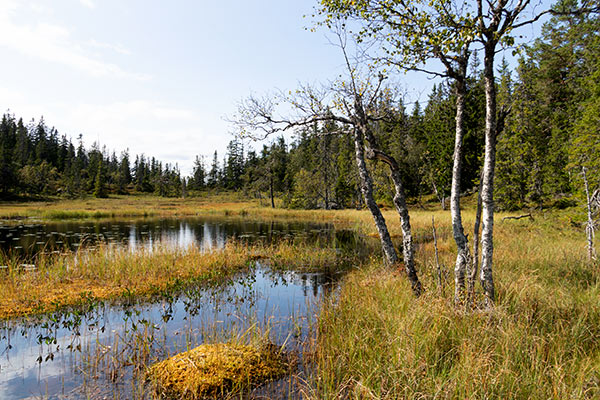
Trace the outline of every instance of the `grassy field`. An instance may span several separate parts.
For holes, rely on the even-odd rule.
[[[470,310],[453,305],[452,271],[456,248],[452,237],[449,211],[429,209],[416,208],[411,211],[419,273],[427,292],[419,298],[414,298],[400,269],[383,268],[379,251],[374,251],[370,259],[360,261],[362,268],[349,273],[342,283],[339,297],[321,308],[316,335],[309,346],[316,370],[304,389],[307,398],[318,399],[465,399],[567,399],[600,398],[600,264],[587,261],[582,209],[555,210],[533,213],[534,219],[502,220],[507,214],[496,214],[494,269],[498,300],[492,311]],[[244,269],[257,257],[267,256],[279,265],[337,268],[339,260],[331,250],[281,244],[270,248],[230,246],[219,252],[204,254],[193,250],[187,254],[175,252],[94,254],[84,258],[50,259],[34,273],[18,272],[15,267],[0,282],[0,296],[11,301],[2,303],[1,315],[5,317],[54,307],[58,304],[76,301],[87,291],[100,298],[119,297],[126,291],[142,294],[164,289],[178,281],[220,278]],[[0,213],[4,217],[27,216],[53,218],[62,212],[73,217],[117,217],[127,215],[196,215],[235,218],[282,219],[326,222],[376,237],[376,232],[368,212],[355,210],[315,211],[272,209],[253,202],[229,198],[160,199],[152,197],[65,201],[47,204],[1,204]],[[437,286],[431,223],[432,215],[436,222],[441,262],[445,277],[443,288]],[[399,220],[394,210],[384,210],[392,236],[399,239],[401,233]],[[467,233],[472,230],[474,212],[468,206],[463,215]],[[148,275],[148,282],[138,282],[135,278],[140,272]]]
[[[81,199],[60,199],[44,201],[20,202],[0,202],[0,219],[21,219],[30,217],[48,220],[79,219],[94,218],[94,219],[128,217],[171,216],[186,216],[204,214],[224,213],[229,209],[238,211],[242,208],[259,208],[259,203],[245,201],[235,194],[225,194],[201,197],[177,198],[167,198],[145,195],[132,195],[124,196],[114,195],[106,199],[99,199],[92,197]]]
[[[495,279],[498,296],[497,306],[491,311],[469,310],[453,305],[452,273],[455,251],[447,216],[436,215],[444,233],[439,246],[441,259],[448,277],[442,294],[436,283],[432,242],[419,245],[417,258],[426,293],[418,299],[413,297],[408,283],[399,272],[382,269],[377,258],[361,270],[348,275],[338,299],[322,308],[314,346],[317,369],[306,396],[315,399],[569,399],[600,398],[600,264],[587,262],[584,234],[568,211],[535,216],[535,220],[497,220],[495,242]],[[419,232],[424,228],[424,216],[417,212],[414,219]],[[472,223],[472,213],[466,212],[467,227]]]

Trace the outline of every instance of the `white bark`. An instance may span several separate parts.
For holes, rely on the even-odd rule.
[[[391,167],[391,176],[395,187],[394,204],[400,217],[401,225],[403,236],[403,253],[405,270],[410,281],[414,292],[418,295],[422,293],[422,287],[417,275],[414,257],[414,248],[409,214],[401,181],[400,173],[396,163],[395,167]]]
[[[387,262],[392,265],[398,263],[398,256],[393,245],[385,220],[373,197],[373,182],[366,165],[364,151],[363,136],[360,129],[354,128],[355,157],[359,173],[360,187],[365,203],[372,215],[378,231],[384,254]]]
[[[496,92],[494,76],[494,66],[495,44],[494,40],[488,40],[485,46],[484,67],[484,74],[486,101],[485,147],[483,171],[483,178],[481,194],[482,196],[482,217],[483,227],[481,237],[481,248],[482,254],[480,279],[486,298],[486,303],[488,307],[492,306],[495,300],[495,290],[493,278],[493,236],[494,214],[494,200],[493,196],[495,167],[496,145]]]
[[[434,217],[432,214],[432,228],[434,244],[435,258],[437,276],[439,291],[440,289],[440,294],[443,295],[443,291],[442,272],[441,267],[439,261],[439,255],[437,243],[437,236]]]
[[[453,160],[451,195],[450,209],[451,211],[453,234],[457,247],[457,256],[455,266],[455,302],[459,303],[465,292],[465,278],[467,267],[471,261],[471,257],[468,245],[468,241],[463,228],[460,206],[460,187],[462,163],[462,148],[464,132],[464,115],[466,92],[466,86],[464,80],[456,79],[456,117],[455,142]]]
[[[588,180],[587,179],[586,167],[582,167],[582,173],[586,195],[586,199],[587,211],[588,220],[586,225],[588,256],[589,260],[592,261],[596,259],[596,252],[594,244],[595,234],[595,222],[593,216],[592,201],[592,197],[590,196]]]
[[[471,269],[468,273],[467,303],[468,304],[472,304],[474,300],[475,283],[479,265],[479,243],[480,229],[482,210],[482,199],[481,195],[482,183],[482,177],[481,177],[478,189],[476,214],[474,226],[473,247],[473,253]]]
[[[387,164],[390,169],[390,176],[394,185],[395,193],[393,201],[400,218],[402,232],[403,234],[403,247],[404,267],[413,290],[417,296],[421,294],[422,290],[422,286],[418,278],[414,257],[414,247],[412,237],[412,232],[409,213],[404,192],[399,166],[395,159],[391,156],[377,149],[375,139],[367,125],[362,125],[369,148],[367,154],[370,159],[377,159]]]

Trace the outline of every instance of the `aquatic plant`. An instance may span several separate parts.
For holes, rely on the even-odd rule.
[[[247,244],[231,241],[223,248],[206,252],[197,247],[179,249],[166,246],[132,251],[127,249],[101,246],[93,250],[81,250],[75,253],[43,255],[37,258],[36,270],[23,271],[17,258],[0,258],[7,266],[7,270],[0,280],[0,319],[50,312],[68,307],[89,307],[101,300],[133,302],[156,297],[165,298],[195,285],[211,286],[220,285],[233,279],[237,274],[254,267],[257,259],[272,264],[273,268],[302,271],[336,270],[352,263],[353,258],[332,248],[321,248],[305,243],[282,242],[271,244]]]

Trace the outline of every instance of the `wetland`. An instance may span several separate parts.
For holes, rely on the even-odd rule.
[[[144,372],[150,365],[177,353],[205,343],[253,338],[268,341],[292,356],[298,365],[293,373],[247,393],[269,393],[276,397],[298,398],[299,381],[308,365],[300,361],[322,299],[335,292],[339,280],[353,265],[368,239],[349,230],[335,229],[332,224],[301,221],[262,221],[249,218],[169,216],[145,218],[84,219],[61,221],[41,221],[33,218],[5,221],[0,227],[0,245],[3,268],[0,290],[2,297],[0,332],[0,399],[38,398],[59,399],[97,398],[155,398]]]
[[[288,210],[247,202],[214,201],[199,198],[159,200],[150,197],[9,204],[0,207],[0,215],[8,216],[0,226],[5,239],[11,233],[11,246],[2,250],[0,281],[0,399],[152,399],[158,397],[147,372],[152,366],[207,345],[226,343],[229,348],[276,347],[291,367],[286,375],[259,386],[247,386],[241,391],[213,396],[219,398],[387,399],[404,398],[540,398],[551,399],[600,397],[600,305],[599,264],[587,261],[578,209],[539,211],[529,219],[505,220],[509,213],[499,213],[496,228],[498,304],[492,311],[477,307],[467,310],[453,300],[452,269],[456,255],[449,212],[428,208],[411,210],[416,263],[426,292],[415,298],[400,266],[385,266],[370,215],[366,210]],[[383,210],[396,246],[400,246],[401,228],[395,210]],[[463,214],[465,225],[473,225],[475,210],[468,202]],[[437,227],[437,250],[432,239],[432,216]],[[480,291],[475,304],[483,304]]]

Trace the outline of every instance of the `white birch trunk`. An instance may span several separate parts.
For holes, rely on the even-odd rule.
[[[476,214],[474,226],[473,247],[473,253],[471,269],[468,274],[467,303],[468,304],[472,304],[474,300],[475,283],[479,265],[479,245],[480,227],[482,211],[482,199],[481,195],[482,183],[482,174],[478,189]]]
[[[494,213],[494,200],[493,196],[495,167],[496,145],[496,92],[494,74],[494,66],[495,44],[494,40],[488,40],[485,46],[484,67],[484,76],[486,100],[485,148],[483,171],[482,196],[482,219],[483,225],[481,237],[481,248],[482,254],[480,279],[486,298],[486,303],[488,307],[493,306],[495,299],[495,290],[493,278],[493,235]]]
[[[434,244],[436,270],[437,274],[438,286],[440,291],[440,295],[444,296],[443,295],[443,287],[442,274],[441,267],[439,261],[439,255],[437,243],[437,236],[434,217],[432,214],[432,228]]]
[[[593,215],[592,205],[592,201],[589,190],[589,186],[587,178],[586,167],[582,167],[582,173],[586,195],[587,211],[588,220],[586,225],[588,256],[590,262],[596,259],[596,253],[594,245],[595,231],[595,225]]]
[[[399,166],[394,158],[376,149],[375,139],[367,125],[361,125],[359,128],[363,129],[369,147],[367,153],[369,158],[374,159],[378,159],[387,164],[390,169],[390,176],[394,185],[395,191],[393,201],[400,218],[402,232],[403,234],[403,249],[404,267],[413,290],[418,297],[422,292],[422,286],[418,278],[414,257],[414,247],[412,237],[412,232],[409,213],[403,188],[402,180]]]
[[[460,206],[460,187],[462,164],[462,148],[464,133],[464,115],[466,92],[466,86],[464,80],[456,79],[456,118],[455,141],[453,160],[451,195],[450,207],[452,222],[453,234],[457,247],[457,256],[455,266],[455,302],[459,303],[464,294],[465,288],[465,279],[467,268],[471,261],[471,257],[468,245],[468,241],[463,228]]]
[[[391,167],[391,176],[395,187],[394,204],[400,217],[401,225],[403,236],[403,253],[405,270],[408,278],[416,295],[420,295],[422,291],[422,287],[417,275],[414,257],[414,248],[409,214],[401,179],[400,173],[396,163],[394,163],[394,167]]]
[[[356,161],[359,173],[360,187],[364,200],[373,217],[376,227],[378,231],[384,254],[387,262],[392,265],[398,263],[398,256],[394,247],[384,218],[373,197],[373,183],[368,171],[365,160],[362,131],[358,128],[354,128],[354,133],[355,153]]]

